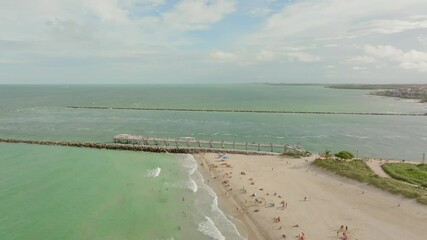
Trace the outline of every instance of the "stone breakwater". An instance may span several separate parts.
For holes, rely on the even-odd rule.
[[[82,109],[112,110],[131,110],[154,111],[171,111],[194,112],[214,112],[237,113],[254,113],[277,114],[308,114],[331,115],[362,115],[385,116],[416,116],[420,117],[423,116],[427,116],[427,113],[398,113],[376,112],[341,112],[319,111],[292,111],[258,110],[242,110],[234,109],[236,110],[228,109],[195,109],[173,108],[153,108],[131,107],[116,107],[94,106],[67,106],[67,108]]]
[[[20,143],[31,144],[44,145],[65,146],[86,148],[103,149],[116,150],[139,151],[159,153],[172,153],[185,154],[208,153],[222,153],[235,154],[258,155],[278,155],[278,153],[268,152],[264,152],[244,150],[227,149],[207,148],[176,147],[137,145],[110,143],[79,142],[59,141],[37,140],[13,139],[6,139],[0,138],[0,142],[9,143]]]

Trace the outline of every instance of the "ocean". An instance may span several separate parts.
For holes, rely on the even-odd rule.
[[[372,157],[421,161],[423,152],[427,152],[427,117],[395,116],[281,114],[115,110],[71,109],[65,106],[90,106],[168,108],[310,111],[361,112],[427,113],[427,105],[410,101],[369,95],[367,90],[343,90],[326,88],[322,86],[276,86],[256,84],[228,85],[53,85],[19,86],[4,85],[0,87],[0,138],[77,141],[111,142],[114,135],[121,133],[139,134],[156,137],[194,137],[200,139],[286,144],[302,144],[305,149],[317,152],[347,150],[354,152],[360,157]],[[203,178],[196,169],[196,163],[191,155],[178,155],[86,149],[66,147],[0,143],[0,239],[228,239],[244,239],[245,233],[239,233],[236,228],[239,223],[218,208],[217,196],[204,182]]]

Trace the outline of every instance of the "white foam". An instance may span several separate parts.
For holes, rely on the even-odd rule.
[[[196,171],[197,169],[197,162],[191,154],[186,155],[183,163],[184,167],[193,170],[189,172],[190,178],[189,180],[185,182],[184,187],[196,192],[199,188],[207,192],[211,199],[210,208],[210,213],[204,213],[205,220],[199,224],[199,231],[201,231],[201,224],[204,230],[210,229],[209,232],[214,233],[213,227],[220,233],[214,236],[210,234],[203,232],[205,234],[215,239],[226,239],[222,234],[233,236],[232,239],[244,240],[246,238],[242,237],[233,222],[229,220],[219,207],[218,204],[218,198],[216,194],[211,187],[206,184],[204,179],[200,172]],[[211,218],[207,217],[206,215],[210,216]]]
[[[214,214],[220,221],[224,222],[229,226],[231,227],[233,232],[238,236],[238,239],[245,239],[243,236],[242,237],[233,222],[230,221],[226,216],[223,211],[219,208],[218,203],[218,198],[216,194],[213,190],[212,188],[205,184],[204,185],[205,188],[209,194],[213,199],[212,200],[211,206],[211,210]]]
[[[167,187],[178,188],[184,189],[188,189],[192,191],[192,192],[196,192],[198,191],[198,187],[194,179],[190,178],[189,180],[183,181],[179,181],[171,184],[167,184]]]
[[[364,139],[368,139],[372,137],[366,136],[362,136],[347,134],[343,134],[344,136],[354,138]]]
[[[147,170],[146,176],[149,177],[158,177],[161,171],[161,168],[159,167],[156,168]]]
[[[198,231],[216,240],[225,240],[225,238],[221,233],[217,227],[216,228],[215,223],[208,217],[206,215],[204,221],[200,222],[198,226]]]
[[[193,191],[193,192],[197,192],[198,188],[197,184],[196,183],[193,179],[191,179],[185,183],[188,183],[186,184],[186,188],[187,188]]]
[[[194,173],[197,169],[197,163],[193,157],[191,156],[193,155],[185,155],[186,157],[182,159],[182,166],[188,170],[188,174],[190,175],[194,174]]]

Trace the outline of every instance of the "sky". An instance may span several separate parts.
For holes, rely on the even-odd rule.
[[[427,0],[419,0],[203,0],[0,0],[0,84],[122,84],[145,83],[153,84],[174,83],[243,83],[266,82],[301,83],[427,83]]]

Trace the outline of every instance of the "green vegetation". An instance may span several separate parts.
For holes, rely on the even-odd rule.
[[[427,187],[427,164],[419,164],[417,165],[409,163],[387,163],[383,165],[382,166],[383,170],[392,177],[398,180],[400,180],[413,184],[419,185],[425,187]]]
[[[281,152],[281,156],[286,156],[296,158],[307,157],[311,156],[311,153],[308,151],[287,151],[282,153]]]
[[[335,154],[335,156],[341,159],[353,159],[354,157],[354,156],[351,152],[347,151],[340,151],[340,152]]]
[[[427,190],[421,187],[414,186],[398,180],[391,178],[384,178],[380,177],[371,170],[364,161],[360,160],[354,160],[348,161],[325,159],[318,159],[313,162],[313,165],[329,170],[339,175],[353,179],[371,185],[375,186],[379,188],[390,192],[394,194],[400,194],[404,196],[409,198],[413,198],[417,199],[417,202],[427,205]]]
[[[325,150],[324,155],[325,158],[328,159],[332,158],[333,155],[332,154],[330,150]]]

